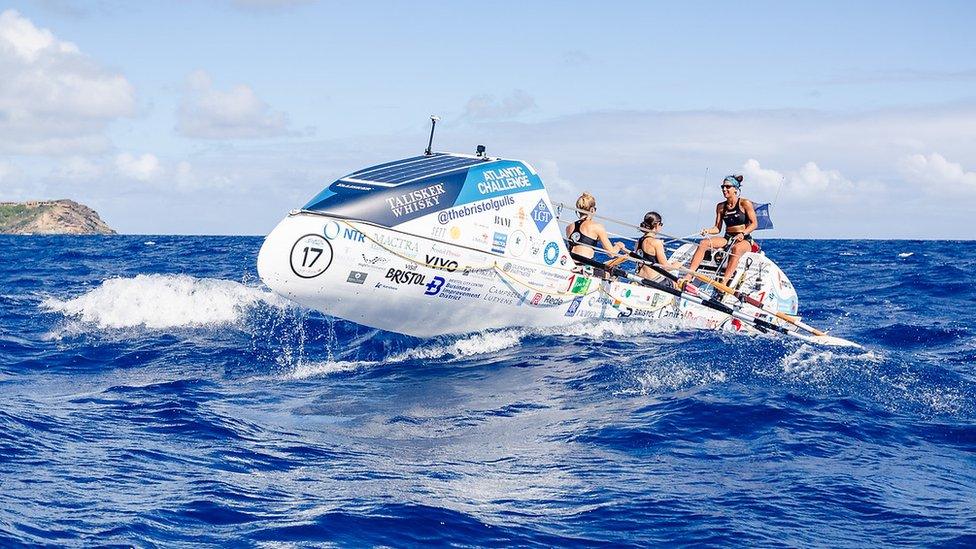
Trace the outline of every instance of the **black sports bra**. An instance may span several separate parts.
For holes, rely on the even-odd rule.
[[[741,199],[738,199],[733,209],[729,209],[727,203],[723,203],[723,209],[722,218],[727,232],[730,227],[745,225],[748,223],[748,217],[745,211],[741,206]]]
[[[598,248],[599,242],[598,240],[585,235],[580,230],[580,225],[585,220],[578,220],[573,225],[573,229],[570,235],[570,240],[577,244],[586,245],[594,248]]]
[[[656,262],[656,258],[647,253],[643,249],[643,242],[650,236],[646,234],[637,239],[635,254],[641,259],[651,262]]]

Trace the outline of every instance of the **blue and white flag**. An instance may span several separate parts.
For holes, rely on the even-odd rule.
[[[758,225],[757,230],[770,229],[774,228],[769,212],[769,202],[764,204],[758,204],[754,206],[754,209]]]

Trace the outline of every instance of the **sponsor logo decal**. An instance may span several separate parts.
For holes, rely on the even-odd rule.
[[[541,252],[542,246],[545,242],[542,238],[534,236],[530,236],[530,242],[529,251],[531,255],[536,256]]]
[[[592,279],[582,276],[574,276],[570,281],[569,291],[574,294],[580,295],[586,293],[590,285]]]
[[[567,255],[563,254],[560,258],[560,265],[565,266],[567,263],[568,259]]]
[[[565,302],[558,298],[547,295],[544,298],[542,302],[543,305],[552,306],[556,306],[564,304]]]
[[[582,301],[582,296],[577,296],[579,297],[574,298],[570,304],[564,316],[570,317],[574,316]]]
[[[484,195],[510,191],[516,189],[531,187],[532,183],[529,180],[528,176],[520,166],[515,166],[499,169],[490,169],[483,172],[484,181],[477,184],[478,192]]]
[[[458,240],[461,236],[461,229],[457,226],[452,226],[449,231],[449,233],[450,237],[454,240]]]
[[[504,254],[507,242],[508,236],[506,233],[495,232],[493,236],[492,246],[491,250],[495,253],[500,254]]]
[[[510,235],[508,249],[510,254],[515,257],[519,257],[523,255],[528,245],[528,241],[525,233],[520,230],[516,230]]]
[[[425,257],[425,262],[427,266],[436,269],[444,270],[450,272],[455,272],[459,266],[457,261],[451,260],[436,256],[427,254]]]
[[[385,251],[384,248],[391,248],[412,254],[417,254],[419,250],[419,246],[417,242],[395,235],[389,235],[382,233],[375,233],[374,236],[375,243],[373,247]]]
[[[333,259],[333,251],[330,243],[322,236],[315,234],[308,234],[298,239],[293,246],[290,255],[290,263],[293,273],[301,278],[313,278],[320,275],[328,269]]]
[[[481,293],[475,290],[475,285],[464,282],[453,280],[445,280],[440,277],[435,277],[427,286],[426,295],[436,296],[442,298],[458,301],[463,298],[478,299],[482,297]]]
[[[544,199],[540,199],[536,206],[533,209],[531,213],[531,217],[535,223],[537,230],[541,233],[548,225],[552,221],[553,215],[551,211],[545,203]]]
[[[430,235],[435,238],[442,239],[446,236],[447,232],[447,228],[443,227],[432,227]]]
[[[448,246],[439,245],[435,243],[431,247],[432,253],[444,256],[456,258],[461,258],[463,254],[461,250],[453,246],[447,245]]]
[[[360,285],[364,283],[367,277],[367,273],[356,271],[350,271],[346,281],[348,283],[360,284]]]
[[[546,244],[543,258],[546,264],[551,266],[555,264],[558,258],[559,252],[558,245],[554,242],[550,242]]]
[[[368,268],[375,267],[380,267],[388,262],[388,258],[383,256],[379,256],[379,255],[369,258],[364,254],[361,254],[362,260],[359,264],[359,266]]]
[[[515,204],[514,198],[510,196],[490,199],[468,205],[453,208],[453,209],[442,211],[438,213],[438,221],[441,225],[445,225],[454,220],[460,219],[467,216],[479,213],[497,211],[506,206]]]
[[[323,236],[329,240],[334,240],[341,237],[345,239],[357,242],[364,242],[364,236],[362,232],[356,229],[342,226],[337,221],[331,221],[326,223],[323,229]]]
[[[433,296],[438,294],[441,290],[445,283],[445,279],[439,276],[435,276],[426,286],[425,295],[429,295]]]
[[[489,302],[513,305],[518,302],[519,306],[524,299],[524,295],[520,294],[509,287],[490,286],[484,295],[484,300]]]
[[[503,267],[504,272],[524,277],[531,277],[536,273],[536,269],[532,267],[509,262],[507,262]]]
[[[426,281],[424,275],[418,273],[394,268],[390,268],[386,273],[385,278],[398,284],[417,285],[424,285]]]
[[[403,215],[422,211],[440,205],[440,195],[445,193],[444,184],[438,183],[397,196],[386,198],[389,207],[392,214],[397,218]]]
[[[494,224],[507,228],[511,228],[511,218],[495,215],[494,218]]]

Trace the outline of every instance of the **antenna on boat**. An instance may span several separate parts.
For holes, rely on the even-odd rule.
[[[436,123],[439,119],[439,117],[435,115],[430,116],[431,123],[431,127],[428,145],[426,149],[424,154],[428,156],[432,155],[432,144]]]

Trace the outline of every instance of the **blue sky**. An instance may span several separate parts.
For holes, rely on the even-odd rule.
[[[467,152],[484,142],[490,153],[527,160],[540,170],[554,199],[570,201],[583,189],[594,193],[606,214],[637,221],[648,208],[662,211],[672,232],[690,233],[711,221],[703,213],[719,200],[718,183],[727,172],[745,173],[744,195],[773,204],[776,237],[975,238],[971,217],[976,198],[976,6],[970,2],[662,3],[505,2],[485,3],[328,2],[257,0],[138,2],[7,2],[0,12],[0,182],[0,200],[71,197],[94,206],[110,224],[123,232],[261,234],[331,181],[354,169],[419,152],[425,146],[428,114],[442,116],[434,148]],[[704,205],[699,207],[705,169],[709,169]]]

